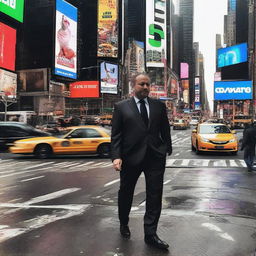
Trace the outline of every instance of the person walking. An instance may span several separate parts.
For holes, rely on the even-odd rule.
[[[144,173],[146,184],[146,209],[144,217],[144,242],[152,246],[161,249],[166,249],[170,246],[158,237],[157,233],[157,228],[162,206],[162,201],[163,181],[165,169],[166,155],[171,155],[172,151],[172,146],[170,130],[165,104],[158,100],[148,97],[150,90],[150,79],[148,75],[143,72],[132,77],[131,84],[133,90],[134,96],[128,99],[119,102],[115,104],[112,122],[111,147],[112,159],[114,169],[120,172],[120,186],[118,194],[118,211],[120,223],[120,233],[125,238],[130,238],[131,233],[128,225],[129,219],[129,214],[131,209],[135,186],[142,171]]]
[[[256,136],[256,122],[255,122],[249,127],[245,127],[243,134],[243,138],[242,143],[241,150],[244,150],[244,160],[247,166],[248,170],[248,172],[256,171],[256,170],[253,166],[255,155]]]

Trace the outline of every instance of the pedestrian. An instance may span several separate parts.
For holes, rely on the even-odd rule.
[[[150,90],[150,79],[148,75],[143,72],[132,77],[131,84],[133,90],[134,96],[115,104],[114,112],[112,122],[111,146],[113,166],[115,170],[120,172],[120,186],[118,194],[118,210],[120,225],[120,233],[125,238],[130,238],[130,232],[128,224],[129,220],[129,215],[132,204],[134,191],[136,184],[141,172],[144,172],[146,183],[146,211],[144,217],[144,242],[159,249],[166,249],[170,246],[157,236],[157,227],[160,216],[162,205],[163,180],[165,168],[166,154],[171,155],[172,149],[170,130],[165,104],[158,100],[148,97]]]
[[[241,150],[244,150],[244,160],[247,166],[248,170],[248,172],[251,172],[256,170],[253,166],[255,155],[256,136],[256,122],[255,122],[249,127],[245,127],[243,134],[243,138],[242,143]]]

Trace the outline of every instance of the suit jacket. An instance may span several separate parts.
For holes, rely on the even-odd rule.
[[[115,104],[114,112],[112,120],[111,148],[112,156],[112,160],[120,158],[126,163],[130,165],[136,165],[142,162],[149,146],[154,151],[157,157],[166,157],[166,153],[171,153],[172,149],[170,130],[165,104],[158,100],[150,98],[148,98],[149,108],[149,124],[147,128],[143,121],[134,98],[124,100]]]

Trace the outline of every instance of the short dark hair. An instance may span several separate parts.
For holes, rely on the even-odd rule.
[[[135,87],[134,86],[136,82],[137,77],[141,75],[146,76],[151,80],[151,79],[148,73],[144,72],[140,72],[142,73],[136,73],[136,74],[132,76],[130,81],[131,83],[131,87]]]

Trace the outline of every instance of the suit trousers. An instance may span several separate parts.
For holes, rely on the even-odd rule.
[[[156,234],[158,222],[160,217],[162,205],[163,181],[165,169],[166,158],[164,157],[161,158],[156,156],[156,154],[150,149],[148,149],[144,158],[140,165],[134,166],[126,164],[124,158],[123,161],[122,169],[120,172],[120,187],[118,195],[118,209],[120,224],[127,225],[129,221],[129,216],[132,205],[135,187],[138,179],[142,172],[144,172],[146,187],[146,211],[144,217],[144,231],[145,235],[152,235]]]

